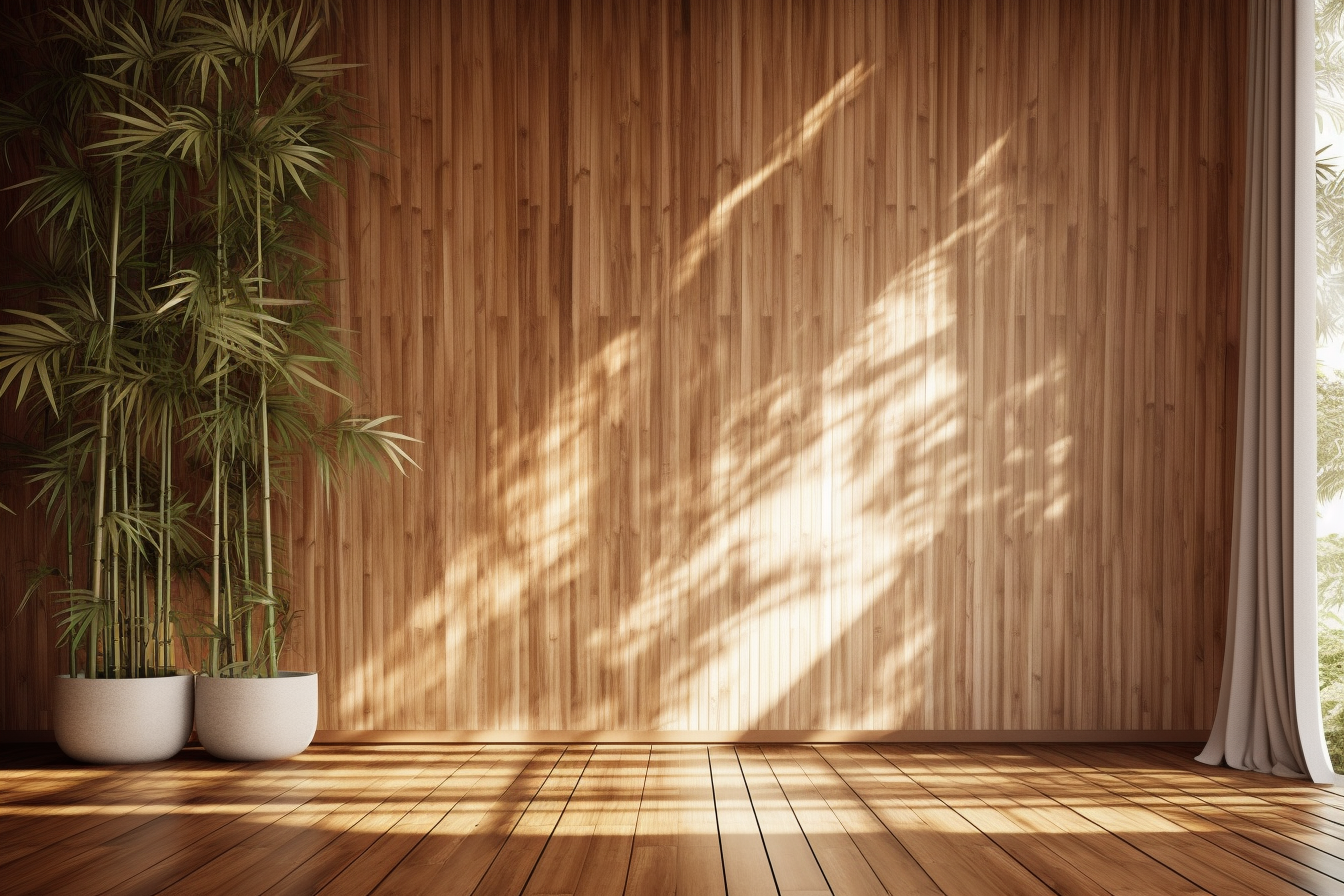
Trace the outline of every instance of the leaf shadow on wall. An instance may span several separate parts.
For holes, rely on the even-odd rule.
[[[1070,498],[1068,437],[1042,444],[1022,431],[1060,417],[1061,357],[1025,347],[1023,309],[1004,306],[1032,248],[1012,230],[1017,127],[991,141],[937,205],[934,234],[865,227],[863,208],[827,205],[817,184],[823,167],[861,177],[871,160],[844,139],[844,117],[869,115],[871,68],[861,65],[844,76],[771,148],[771,155],[707,212],[641,315],[622,322],[576,294],[573,324],[576,345],[595,332],[597,340],[533,425],[488,432],[490,464],[466,500],[477,523],[446,559],[442,588],[417,600],[381,647],[371,647],[338,685],[339,715],[374,728],[403,727],[406,705],[424,707],[428,727],[456,729],[648,730],[960,728],[1012,722],[984,707],[1008,704],[1022,727],[1035,696],[993,671],[993,662],[1024,662],[1029,640],[1052,636],[1039,608],[1003,591],[1001,558],[981,564],[967,555],[971,526],[996,526],[1009,539],[1028,530],[1027,515],[1060,517]],[[741,287],[743,243],[771,247],[770,236],[789,243],[785,276]],[[443,678],[404,672],[408,628],[447,639]],[[998,338],[1016,341],[1003,354],[1012,376],[989,370],[975,352]],[[830,221],[800,224],[800,192]],[[799,283],[799,265],[821,272],[827,282]],[[399,704],[379,699],[385,681],[397,681]],[[856,184],[834,187],[835,196],[863,194]],[[1033,563],[1027,546],[1007,553]]]

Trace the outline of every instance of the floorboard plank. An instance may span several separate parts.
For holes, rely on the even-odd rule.
[[[569,896],[581,892],[623,892],[644,783],[650,762],[650,747],[599,746],[595,751],[538,860],[524,891],[529,896]]]
[[[197,893],[228,892],[232,896],[256,896],[273,886],[375,808],[387,795],[406,782],[375,761],[368,762],[366,774],[329,781],[301,805],[264,825],[257,825],[248,836],[161,891],[166,896],[186,896]]]
[[[410,896],[423,893],[452,894],[470,893],[487,870],[515,825],[560,758],[561,750],[554,748],[513,748],[476,782],[472,788],[406,856],[373,892]]]
[[[831,764],[849,783],[928,874],[950,896],[969,896],[989,892],[1038,896],[1051,891],[975,827],[868,746],[847,745],[821,751]]]
[[[1081,761],[1097,762],[1118,783],[1115,791],[1180,826],[1247,859],[1270,872],[1317,893],[1333,893],[1344,889],[1344,860],[1328,851],[1344,846],[1332,836],[1305,828],[1271,811],[1263,811],[1258,821],[1249,821],[1215,803],[1203,801],[1220,798],[1216,792],[1203,798],[1191,797],[1178,788],[1181,776],[1165,772],[1163,782],[1157,785],[1146,783],[1152,775],[1139,764],[1127,762],[1108,751],[1084,748],[1060,751]],[[1238,803],[1255,798],[1244,795],[1238,799]],[[1270,804],[1255,800],[1269,810]]]
[[[764,755],[758,747],[738,747],[737,752],[780,895],[825,892],[830,892],[825,876],[790,804]]]
[[[772,871],[736,752],[728,746],[710,746],[709,751],[710,770],[726,887],[728,896],[778,896]]]
[[[1077,793],[1068,797],[1068,804],[1093,821],[1117,833],[1146,854],[1218,896],[1295,896],[1307,892],[1319,892],[1316,888],[1306,889],[1316,878],[1311,869],[1298,866],[1300,887],[1268,871],[1244,857],[1236,845],[1200,836],[1199,826],[1193,831],[1166,818],[1126,796],[1124,782],[1116,777],[1085,768],[1067,754],[1039,745],[1027,745],[1024,749],[1054,765],[1066,774],[1089,784],[1092,795]],[[1241,839],[1241,845],[1250,850],[1256,845]]]
[[[577,896],[612,896],[626,892],[626,888],[638,818],[651,765],[651,749],[644,748],[623,751],[613,754],[618,758],[606,777],[605,789],[590,808],[588,817],[596,820],[581,872],[573,892]]]
[[[793,751],[785,747],[764,747],[762,752],[781,787],[831,889],[838,896],[883,896],[886,890],[843,825],[793,756]]]
[[[455,755],[447,765],[441,763],[438,772],[442,779],[438,786],[319,891],[324,896],[366,896],[391,873],[408,853],[470,792],[471,788],[494,763],[493,757],[475,748]]]
[[[1120,894],[1144,892],[1197,895],[1205,892],[1067,809],[1047,814],[1037,810],[1042,806],[1021,805],[1041,801],[1011,787],[1011,783],[996,776],[994,788],[985,788],[982,783],[993,772],[953,748],[932,746],[902,755],[901,768],[926,783],[931,793],[950,805],[1058,894]]]
[[[418,771],[413,768],[404,776],[401,785],[381,799],[374,806],[273,886],[265,891],[265,896],[313,896],[376,843],[384,834],[400,822],[441,784],[444,778],[444,770],[432,762],[432,754],[411,754],[402,758],[421,766]]]
[[[625,888],[626,892],[647,893],[651,896],[673,896],[677,891],[677,827],[676,804],[679,799],[677,767],[679,757],[676,746],[659,745],[652,748],[640,802]]]
[[[517,896],[522,892],[593,754],[593,746],[569,746],[547,780],[521,817],[510,836],[476,889],[475,896]]]
[[[0,813],[0,841],[12,846],[33,845],[46,848],[111,821],[124,825],[125,810],[139,805],[146,788],[164,780],[166,769],[181,767],[171,760],[164,763],[136,766],[82,768],[76,771],[61,769],[54,771],[51,782],[44,782],[29,794],[6,805]]]
[[[1112,759],[1118,759],[1127,779],[1146,789],[1157,787],[1169,799],[1203,813],[1203,807],[1221,810],[1233,816],[1253,818],[1255,824],[1265,826],[1334,855],[1344,849],[1344,812],[1305,796],[1288,796],[1281,793],[1272,800],[1208,776],[1203,776],[1183,764],[1162,762],[1169,754],[1139,747],[1124,754],[1110,754]],[[1253,773],[1242,773],[1243,778]]]
[[[890,892],[908,893],[912,896],[936,896],[943,892],[882,822],[814,747],[792,749],[791,755],[852,839],[884,887]]]
[[[127,784],[134,789],[119,798],[124,804],[95,803],[97,823],[51,844],[4,868],[4,877],[9,893],[85,893],[95,884],[103,890],[121,883],[231,821],[243,818],[276,820],[295,810],[330,785],[320,773],[338,768],[339,763],[283,763],[261,773],[253,772],[246,786],[236,786],[237,769],[213,763],[184,775],[163,769],[151,777],[132,776]],[[193,855],[192,868],[200,864],[199,854]]]
[[[676,804],[676,863],[677,893],[692,896],[726,896],[726,882],[707,746],[689,746],[677,748],[678,761],[674,767],[677,781],[678,798]]]
[[[1135,848],[1123,839],[1068,807],[1059,803],[1020,780],[1022,753],[1011,748],[969,746],[945,747],[944,754],[975,778],[982,788],[1005,804],[1004,813],[1020,828],[1045,837],[1048,847],[1086,872],[1109,890],[1116,893],[1137,893],[1202,894],[1207,892]],[[963,755],[964,761],[956,760],[955,754]]]
[[[1261,774],[1219,766],[1211,766],[1195,760],[1196,749],[1179,745],[1134,744],[1136,755],[1145,755],[1164,763],[1163,767],[1178,768],[1206,777],[1209,781],[1219,783],[1246,794],[1280,803],[1288,800],[1297,805],[1318,807],[1331,813],[1327,816],[1339,821],[1344,820],[1344,793],[1338,787],[1311,783],[1306,781]]]

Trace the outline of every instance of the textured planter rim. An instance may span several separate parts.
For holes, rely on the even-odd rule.
[[[55,738],[62,751],[71,759],[94,764],[120,764],[162,761],[173,757],[186,745],[192,730],[194,695],[194,677],[188,672],[180,671],[174,675],[139,678],[91,678],[57,675],[53,688],[53,726]]]
[[[214,678],[202,673],[196,677],[196,732],[201,745],[215,758],[233,761],[264,761],[288,758],[303,752],[311,743],[316,732],[318,705],[318,672],[282,671],[274,678]]]

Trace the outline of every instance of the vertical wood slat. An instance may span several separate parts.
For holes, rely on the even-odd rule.
[[[328,512],[306,482],[288,526],[298,622],[289,664],[322,672],[324,729],[1194,729],[1208,726],[1215,707],[1226,582],[1230,392],[1235,391],[1235,245],[1241,24],[1228,4],[1047,0],[859,2],[843,4],[733,2],[379,3],[347,1],[339,47],[384,154],[348,171],[349,194],[331,198],[333,298],[366,371],[367,407],[401,415],[423,469],[389,485],[364,476]],[[5,676],[0,728],[45,728],[46,683],[25,670],[56,669],[35,615],[0,631]],[[15,560],[40,554],[29,522],[0,548],[6,594],[16,594]],[[5,473],[3,501],[22,504],[17,477]]]

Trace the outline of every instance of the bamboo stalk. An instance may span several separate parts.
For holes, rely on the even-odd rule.
[[[140,655],[139,645],[142,595],[140,576],[141,569],[139,559],[141,546],[137,532],[131,532],[125,543],[126,550],[125,563],[127,619],[126,624],[127,648],[127,663],[133,677],[138,676]],[[128,520],[137,519],[136,525],[138,529],[137,502],[135,498],[133,469],[134,465],[129,462],[130,449],[124,467],[123,485],[125,490],[124,504]]]
[[[240,468],[241,486],[242,525],[243,529],[241,564],[242,564],[244,588],[250,593],[251,583],[250,532],[249,528],[250,508],[247,487],[247,466],[245,462]],[[243,659],[250,667],[254,659],[254,650],[252,638],[252,611],[250,610],[240,617],[241,628]]]
[[[66,590],[74,588],[74,564],[73,503],[73,482],[75,474],[71,464],[72,454],[67,446],[66,486],[65,491],[65,530],[67,559],[66,580]],[[69,674],[71,678],[77,677],[78,665],[78,644],[72,637],[69,641]],[[68,447],[73,431],[72,415],[66,414],[66,442]]]
[[[110,538],[111,553],[110,594],[110,619],[109,630],[111,653],[111,662],[110,673],[118,678],[122,678],[122,639],[119,631],[121,624],[120,540],[114,533]],[[114,458],[113,468],[111,472],[111,504],[114,514],[119,508],[120,466]],[[124,408],[122,412],[122,423],[119,430],[122,437],[117,454],[119,458],[124,455]],[[104,655],[108,653],[108,644],[105,642]]]
[[[173,461],[169,410],[165,406],[164,448],[163,462],[165,466],[163,477],[165,493],[164,497],[165,507],[163,560],[165,570],[163,586],[162,618],[163,660],[165,672],[175,666],[171,612],[172,600],[172,570],[171,566],[172,548],[172,473]]]
[[[271,677],[278,676],[278,660],[275,629],[277,621],[275,607],[272,529],[267,378],[263,375],[261,382],[260,421],[262,472],[262,519],[264,587],[267,599],[265,614],[265,632],[268,660],[268,671]],[[259,303],[263,296],[264,268],[262,222],[262,200],[260,167],[254,172],[255,191],[256,283]],[[254,88],[254,118],[260,115],[260,87],[259,58],[254,58],[253,80]],[[265,334],[265,323],[259,323],[260,331]]]
[[[212,453],[212,569],[210,586],[211,618],[215,629],[211,639],[210,656],[210,675],[219,675],[220,630],[220,448],[218,419],[216,419],[214,442]],[[216,179],[217,195],[216,218],[216,297],[219,304],[223,305],[224,255],[223,232],[223,209],[225,198],[225,187],[223,174],[222,139],[223,81],[217,79],[216,136]],[[214,408],[217,418],[220,410],[220,379],[223,373],[222,349],[215,348]]]
[[[95,526],[92,569],[92,598],[96,604],[102,599],[105,561],[105,527],[107,464],[107,445],[109,434],[110,400],[109,388],[105,385],[101,396],[98,459],[96,467],[95,500]],[[119,155],[114,162],[114,172],[112,222],[110,241],[108,287],[108,342],[105,357],[105,373],[111,374],[112,347],[114,339],[121,215],[123,160]],[[96,677],[96,668],[93,655],[97,648],[96,639],[91,644],[88,662],[89,676]],[[119,109],[124,115],[125,103],[123,98],[119,103]]]
[[[130,624],[131,644],[131,664],[136,676],[144,675],[142,639],[144,634],[144,618],[145,595],[143,577],[142,553],[138,542],[130,561],[133,568],[132,580],[134,584],[132,592],[134,603],[134,611]],[[131,505],[138,513],[141,496],[141,473],[142,457],[140,442],[138,436],[135,443],[135,459],[134,472],[135,498]]]
[[[263,559],[264,585],[268,601],[265,614],[266,622],[265,634],[267,645],[269,673],[273,677],[278,674],[278,660],[275,633],[276,616],[274,603],[273,572],[273,557],[271,531],[271,502],[267,391],[266,383],[263,379],[261,387],[262,499],[262,517]]]
[[[92,574],[91,591],[93,600],[97,602],[102,599],[103,591],[105,537],[104,517],[106,502],[106,487],[107,445],[109,425],[109,397],[105,389],[100,404],[99,446],[95,474],[95,506],[94,510],[95,532],[93,542]],[[96,664],[97,638],[90,626],[91,638],[86,659],[88,677],[93,678],[97,676]]]
[[[163,668],[162,634],[165,579],[169,569],[166,552],[167,532],[167,510],[166,505],[169,443],[168,438],[168,405],[165,399],[160,415],[161,438],[160,443],[160,472],[158,513],[159,531],[155,583],[155,603],[149,641],[152,646],[152,661],[157,673],[162,674]]]
[[[116,543],[124,568],[118,581],[118,597],[117,604],[119,624],[117,632],[119,637],[118,677],[125,677],[127,670],[133,668],[133,637],[135,592],[133,582],[133,542],[128,530],[123,530],[123,536]],[[129,520],[130,496],[128,458],[128,416],[124,404],[121,411],[118,458],[118,471],[113,475],[119,475],[120,503],[116,504],[123,515],[124,520]]]
[[[232,633],[233,619],[233,598],[230,554],[229,495],[227,480],[223,484],[224,491],[220,503],[221,511],[222,559],[223,591],[222,600],[223,642],[222,647],[226,665],[235,662]],[[231,467],[234,453],[231,446]]]
[[[172,448],[169,404],[165,401],[163,413],[163,436],[161,500],[164,506],[162,563],[164,569],[162,586],[163,594],[160,610],[162,627],[160,632],[162,660],[162,670],[165,674],[174,664],[171,624],[171,605],[172,571],[171,562],[172,540],[170,528],[172,517]],[[168,215],[166,239],[168,246],[168,269],[170,274],[175,272],[175,235],[176,181],[170,178],[168,186]]]
[[[148,673],[146,660],[147,652],[144,640],[148,633],[147,619],[149,604],[149,597],[144,572],[142,544],[137,543],[134,559],[135,604],[135,618],[132,626],[133,632],[132,648],[133,652],[133,664],[136,676],[143,676]],[[140,511],[142,499],[142,461],[143,435],[138,426],[135,443],[135,506],[137,515]],[[139,289],[141,293],[145,293],[145,248],[147,228],[147,206],[141,202],[141,216]]]
[[[220,488],[220,452],[219,437],[216,431],[212,463],[212,533],[211,616],[215,631],[211,639],[210,658],[210,674],[216,677],[219,673],[220,643],[219,631],[220,619],[220,541],[221,537]],[[215,407],[217,412],[220,406],[218,373],[220,364],[217,359],[216,367],[217,377],[215,381]]]

